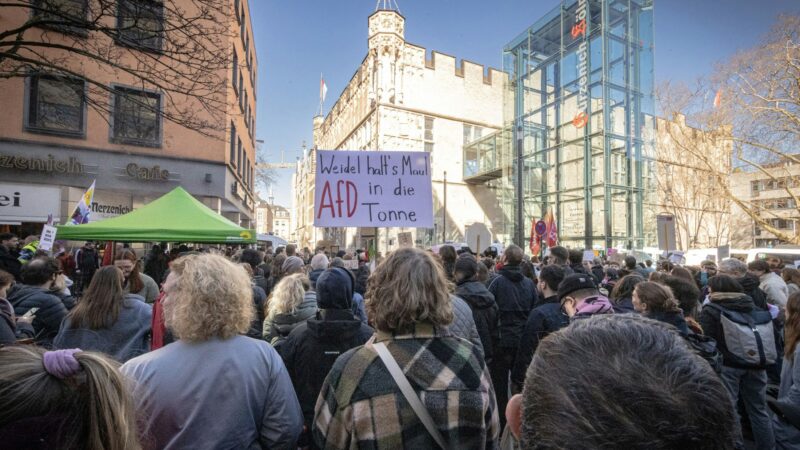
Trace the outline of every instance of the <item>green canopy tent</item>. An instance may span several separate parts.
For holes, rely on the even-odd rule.
[[[231,244],[256,243],[256,231],[242,228],[207,207],[181,187],[177,187],[172,191],[142,207],[122,216],[82,225],[58,225],[56,239],[77,241],[92,240],[100,240],[126,242],[163,242],[210,243],[227,243]]]

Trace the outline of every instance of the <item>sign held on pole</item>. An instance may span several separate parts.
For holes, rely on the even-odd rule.
[[[673,215],[665,215],[657,215],[657,232],[658,246],[659,250],[670,252],[676,250],[677,245],[676,241],[675,220]]]

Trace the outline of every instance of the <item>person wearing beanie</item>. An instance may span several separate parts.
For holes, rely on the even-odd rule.
[[[306,430],[311,430],[317,398],[327,375],[338,356],[353,348],[363,345],[374,334],[374,330],[355,317],[352,312],[352,305],[355,280],[350,271],[344,268],[334,267],[324,271],[317,280],[317,300],[319,309],[314,317],[309,318],[307,322],[294,329],[289,335],[279,351],[291,378],[304,416]],[[309,435],[303,435],[297,446],[301,447],[310,444]]]
[[[303,273],[305,265],[304,261],[300,257],[296,256],[289,256],[284,262],[282,266],[282,271],[284,276],[286,276],[297,273]]]
[[[456,284],[455,295],[461,298],[469,305],[484,352],[484,357],[487,364],[492,360],[494,341],[497,337],[497,305],[493,296],[482,282],[478,280],[479,262],[470,254],[462,254],[455,263],[455,278]]]
[[[559,285],[557,294],[563,310],[572,320],[588,317],[595,314],[610,314],[614,313],[613,306],[606,296],[601,295],[596,285],[591,277],[585,274],[573,274],[567,276]]]
[[[329,260],[325,254],[320,253],[315,255],[311,258],[310,265],[311,270],[309,273],[309,278],[311,285],[311,289],[316,289],[316,283],[319,276],[328,268],[329,264]]]

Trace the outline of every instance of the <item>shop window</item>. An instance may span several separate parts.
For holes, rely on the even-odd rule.
[[[113,106],[112,140],[116,142],[148,146],[160,146],[161,140],[161,94],[143,91],[118,86],[114,87]]]
[[[32,7],[32,15],[34,19],[50,22],[41,24],[44,28],[50,28],[67,33],[76,34],[83,36],[87,35],[87,30],[82,25],[86,19],[86,14],[88,9],[87,0],[34,0]]]
[[[231,124],[230,147],[230,154],[229,156],[230,160],[230,164],[235,167],[236,165],[236,142],[237,138],[236,133],[236,128],[232,121]]]
[[[161,51],[164,29],[163,3],[151,0],[120,0],[118,4],[117,21],[118,34],[117,41],[123,44],[147,50]]]
[[[86,101],[84,80],[37,74],[30,77],[28,81],[28,105],[25,126],[28,131],[63,135],[77,137],[85,137],[85,115]]]

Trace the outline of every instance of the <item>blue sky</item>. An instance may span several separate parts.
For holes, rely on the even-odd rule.
[[[300,155],[302,142],[311,145],[312,119],[318,110],[319,78],[322,72],[329,89],[324,112],[332,105],[367,53],[367,18],[375,9],[375,0],[249,0],[258,59],[257,138],[265,141],[263,149],[270,160],[279,161],[284,150],[287,162]],[[790,0],[655,0],[656,82],[679,79],[689,82],[711,71],[714,64],[741,49],[755,46],[770,28],[780,13],[800,13],[800,1]],[[502,46],[560,2],[556,0],[397,0],[400,11],[406,19],[406,40],[418,45],[486,65],[500,68]],[[275,204],[291,207],[291,170],[281,170],[274,191]]]

